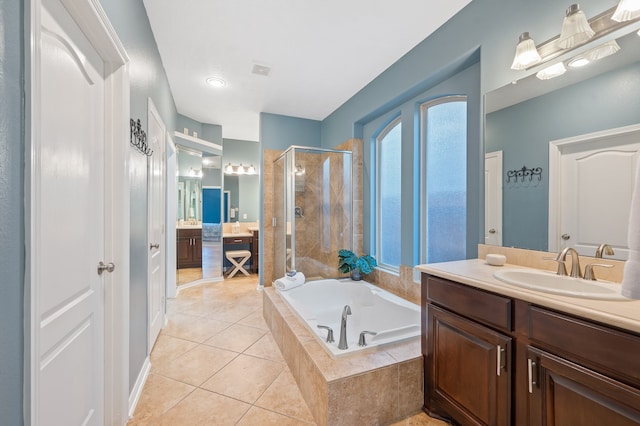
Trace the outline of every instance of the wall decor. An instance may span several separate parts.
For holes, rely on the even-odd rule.
[[[147,156],[151,156],[153,152],[147,144],[147,137],[146,133],[142,128],[140,119],[137,119],[137,122],[130,118],[130,144],[136,148],[139,152]]]
[[[541,167],[529,168],[524,166],[520,169],[516,169],[507,171],[506,175],[507,175],[506,183],[512,183],[513,178],[513,183],[524,182],[527,178],[529,182],[532,182],[534,177],[537,177],[538,182],[540,182],[542,178],[542,173],[543,169]]]

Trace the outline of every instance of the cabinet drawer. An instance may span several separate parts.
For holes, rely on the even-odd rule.
[[[195,229],[177,229],[177,237],[180,238],[192,238],[201,237],[202,235],[202,229],[198,228],[193,228]]]
[[[224,240],[224,244],[251,244],[253,239],[252,237],[225,237]]]
[[[534,306],[529,306],[529,312],[528,335],[531,342],[578,363],[589,367],[629,384],[640,386],[640,336],[606,327],[580,319]]]
[[[504,297],[482,291],[474,288],[448,281],[428,276],[427,297],[431,302],[444,307],[466,317],[479,321],[485,324],[504,331],[510,332],[512,329],[512,300]]]

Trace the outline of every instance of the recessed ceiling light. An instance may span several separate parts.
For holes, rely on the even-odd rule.
[[[225,86],[226,84],[227,83],[223,80],[219,78],[215,77],[211,77],[206,80],[207,84],[213,87],[220,88]]]
[[[252,69],[252,73],[264,76],[268,76],[271,70],[272,69],[268,66],[254,63]]]

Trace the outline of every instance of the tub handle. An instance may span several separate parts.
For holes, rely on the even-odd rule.
[[[333,331],[331,327],[323,325],[317,325],[318,328],[328,330],[326,341],[328,343],[333,343],[334,341]]]
[[[363,347],[367,346],[366,339],[366,337],[365,337],[367,334],[372,335],[377,335],[377,332],[367,331],[362,331],[360,334],[359,341],[358,345],[362,347]]]

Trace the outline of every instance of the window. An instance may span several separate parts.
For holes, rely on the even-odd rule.
[[[401,251],[401,163],[401,121],[399,117],[384,128],[375,140],[376,175],[375,188],[375,248],[376,260],[381,268],[399,271]]]
[[[465,259],[466,255],[467,156],[467,101],[465,96],[448,96],[421,105],[421,144],[422,148],[421,201],[421,261],[428,263]]]

